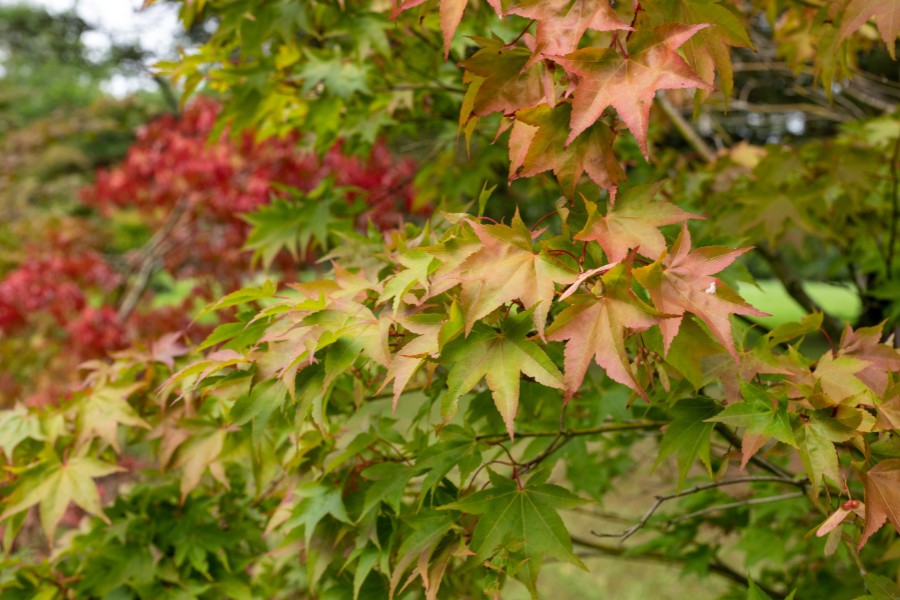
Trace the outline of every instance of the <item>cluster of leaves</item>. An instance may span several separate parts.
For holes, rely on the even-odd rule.
[[[613,514],[634,524],[616,538],[638,537],[628,553],[745,583],[749,597],[854,597],[866,587],[876,599],[896,594],[892,581],[865,572],[897,569],[893,528],[898,529],[900,354],[880,325],[841,328],[838,341],[824,344],[822,312],[766,331],[748,321],[765,315],[742,300],[731,284],[740,273],[724,271],[748,250],[705,243],[699,216],[675,204],[708,202],[709,190],[736,195],[759,188],[762,202],[816,182],[816,168],[778,170],[778,149],[734,151],[701,174],[671,183],[625,184],[624,160],[649,155],[650,108],[658,90],[696,88],[698,103],[717,86],[728,96],[731,86],[730,48],[751,45],[747,25],[760,7],[752,3],[694,0],[612,3],[605,0],[440,1],[371,2],[184,2],[185,24],[215,17],[211,41],[168,68],[192,90],[205,82],[229,93],[220,126],[257,125],[262,136],[303,126],[321,151],[342,136],[349,146],[373,142],[384,127],[398,122],[395,143],[408,142],[416,117],[433,120],[424,134],[459,129],[471,153],[495,170],[497,151],[478,144],[478,125],[492,118],[509,137],[509,179],[525,179],[552,170],[564,196],[540,219],[528,205],[514,211],[483,187],[475,215],[451,203],[465,182],[441,145],[414,178],[436,177],[423,196],[447,194],[449,212],[384,233],[337,227],[319,189],[308,193],[318,210],[291,214],[286,198],[254,213],[248,244],[268,263],[285,246],[299,253],[339,232],[330,273],[300,272],[297,283],[248,287],[215,300],[199,316],[227,310],[235,315],[191,351],[174,334],[91,364],[84,387],[41,412],[17,408],[0,415],[0,442],[7,468],[1,518],[8,553],[35,514],[54,553],[42,561],[13,558],[0,589],[24,596],[220,597],[497,597],[513,577],[538,596],[538,575],[547,560],[586,566],[577,552],[623,553],[576,530],[582,512],[606,530],[602,515],[584,506],[605,500],[614,508],[621,487],[633,483],[641,442],[649,439],[669,495],[658,495],[643,514]],[[850,67],[870,16],[891,48],[897,32],[885,13],[894,3],[852,0],[832,3],[760,2],[774,21],[804,14],[812,27],[833,29],[831,45],[810,56],[826,84]],[[876,197],[887,228],[862,243],[889,248],[877,267],[860,251],[864,271],[890,280],[897,216],[897,181],[857,189],[837,172],[822,182],[828,205],[804,218],[825,220],[838,213],[856,225]],[[737,201],[717,223],[727,235],[772,235],[770,245],[781,243],[789,216]],[[895,174],[897,157],[884,161],[885,147],[871,142],[871,157]],[[660,520],[656,511],[671,499],[684,511]],[[58,526],[82,516],[86,527],[57,536]],[[130,156],[128,168],[138,175],[149,152]],[[182,178],[198,177],[189,160],[177,160]],[[192,215],[199,219],[216,214],[211,198]],[[174,207],[180,202],[176,183],[160,197]],[[439,59],[457,53],[462,72]],[[220,193],[232,195],[235,182],[223,177]],[[111,173],[100,186],[128,186]],[[104,510],[100,490],[117,498]]]
[[[23,394],[32,403],[51,401],[72,379],[78,362],[189,327],[198,302],[238,288],[253,273],[251,252],[261,240],[266,242],[266,266],[285,248],[306,256],[311,249],[329,250],[341,234],[372,221],[383,227],[399,221],[399,210],[411,214],[413,160],[397,160],[382,144],[375,147],[367,160],[345,154],[337,145],[321,160],[297,147],[297,138],[256,142],[248,131],[238,140],[223,139],[216,145],[207,142],[219,109],[215,102],[202,98],[190,105],[181,117],[162,116],[141,127],[123,162],[98,171],[95,183],[81,189],[81,202],[74,199],[90,165],[105,162],[76,151],[80,143],[99,144],[94,138],[129,123],[135,109],[126,103],[121,109],[122,119],[49,122],[7,137],[9,169],[3,173],[11,203],[5,232],[14,250],[5,256],[0,279],[0,316],[4,361],[2,392],[5,404]],[[49,139],[65,140],[72,151],[50,151],[51,159],[68,161],[58,172],[51,171],[27,150]],[[34,162],[35,176],[54,175],[50,184],[39,184],[22,170]],[[282,270],[293,269],[296,261],[286,251],[279,256]],[[304,232],[295,227],[298,222],[311,224]]]

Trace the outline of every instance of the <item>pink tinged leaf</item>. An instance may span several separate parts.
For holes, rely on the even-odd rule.
[[[900,30],[900,3],[896,0],[852,0],[845,10],[838,37],[841,41],[864,25],[870,19],[874,18],[876,25],[892,59],[896,59],[895,48],[896,39]]]
[[[642,332],[657,322],[656,318],[636,306],[626,302],[610,298],[583,297],[578,304],[567,308],[557,320],[565,323],[547,334],[550,341],[567,341],[564,352],[566,399],[570,399],[579,389],[592,360],[605,369],[610,378],[633,389],[644,399],[648,398],[633,374],[625,347],[625,329]]]
[[[448,58],[451,44],[453,38],[464,13],[468,0],[441,0],[440,7],[440,15],[444,44],[444,59]]]
[[[741,464],[740,469],[743,471],[749,462],[760,450],[770,438],[766,435],[750,433],[745,431],[741,444]]]
[[[618,261],[597,268],[591,269],[582,273],[578,277],[573,284],[562,293],[558,299],[560,302],[565,300],[574,294],[581,285],[587,280],[603,273],[618,265]]]
[[[606,108],[612,106],[634,136],[645,158],[649,160],[647,138],[650,110],[656,91],[663,89],[696,88],[712,91],[712,87],[696,74],[678,54],[677,49],[693,35],[708,25],[667,24],[656,28],[653,35],[656,41],[629,56],[621,57],[613,49],[586,48],[553,59],[569,72],[581,77],[575,89],[570,133],[567,140],[567,145],[600,118]]]
[[[863,547],[871,536],[875,533],[889,520],[896,530],[900,532],[900,459],[888,459],[880,462],[863,475],[865,487],[866,520],[864,530],[858,546],[859,550]]]
[[[840,526],[853,511],[842,508],[839,508],[827,518],[817,530],[815,535],[818,537],[823,537]]]

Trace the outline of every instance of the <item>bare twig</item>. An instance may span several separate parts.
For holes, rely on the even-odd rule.
[[[631,527],[620,533],[612,534],[591,532],[599,537],[613,537],[620,538],[620,543],[623,542],[645,526],[662,504],[668,501],[712,489],[745,483],[761,483],[766,482],[805,487],[805,482],[798,480],[775,476],[750,476],[730,479],[698,485],[683,491],[656,497],[655,501],[639,520]]]
[[[795,492],[758,498],[752,498],[719,505],[715,505],[673,518],[666,522],[666,526],[680,522],[687,521],[702,515],[709,514],[740,507],[763,504],[804,497],[806,492]]]
[[[673,565],[679,565],[684,563],[686,559],[679,557],[671,556],[656,552],[648,552],[630,555],[626,554],[629,548],[619,545],[602,544],[595,541],[577,536],[572,536],[572,540],[575,545],[594,551],[602,555],[616,557],[625,560],[652,562]],[[734,583],[749,588],[750,583],[748,578],[726,564],[716,557],[709,562],[709,571]],[[783,599],[785,595],[762,585],[758,582],[753,583],[773,599]]]
[[[900,135],[895,142],[891,162],[891,171],[892,185],[891,200],[892,204],[890,230],[887,249],[886,264],[887,271],[885,276],[888,280],[892,279],[893,271],[893,259],[896,247],[898,228],[898,220],[900,220],[900,190],[900,173],[898,173],[898,159],[900,159]]]
[[[125,321],[137,305],[158,265],[159,260],[169,251],[169,237],[181,221],[182,217],[185,213],[189,203],[187,198],[182,198],[173,208],[165,223],[138,252],[135,263],[137,273],[126,289],[119,304],[117,313],[119,321]]]
[[[646,430],[657,429],[669,423],[662,421],[650,421],[644,420],[621,423],[612,423],[591,428],[579,429],[570,429],[563,432],[565,436],[570,437],[597,435],[608,433],[636,430]],[[514,434],[515,438],[555,437],[561,435],[557,429],[553,431],[529,432],[517,432]],[[475,437],[478,440],[486,440],[499,439],[508,437],[508,433],[497,433],[493,434],[486,434]]]
[[[761,469],[774,475],[786,479],[793,479],[794,475],[771,462],[755,454],[750,460],[750,463],[756,465]],[[735,433],[730,430],[727,426],[722,423],[717,423],[714,430],[727,440],[732,447],[738,448],[741,444],[739,439]]]
[[[681,135],[688,143],[701,157],[706,163],[712,163],[717,159],[714,151],[703,139],[699,134],[681,114],[679,110],[662,94],[659,94],[656,99],[657,103]]]
[[[770,249],[763,244],[756,248],[759,253],[767,262],[775,275],[788,293],[802,308],[808,312],[818,311],[823,313],[823,326],[832,336],[839,336],[842,328],[838,320],[824,311],[806,292],[802,286],[802,282],[796,277],[794,273],[783,261],[780,255],[775,251]]]

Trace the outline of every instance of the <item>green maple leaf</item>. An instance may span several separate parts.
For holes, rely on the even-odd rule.
[[[415,467],[418,472],[428,472],[422,483],[420,501],[424,500],[425,494],[441,481],[453,468],[458,467],[460,472],[460,487],[464,486],[466,477],[481,464],[481,453],[478,442],[474,434],[470,431],[454,425],[448,425],[441,430],[440,437],[441,441],[427,448],[419,454],[416,460]]]
[[[349,230],[353,227],[348,219],[341,219],[334,214],[336,206],[346,207],[346,201],[336,193],[324,198],[324,183],[318,191],[315,190],[305,197],[288,200],[277,198],[242,217],[252,227],[244,246],[245,250],[254,250],[254,261],[261,259],[264,268],[268,269],[275,258],[281,251],[288,250],[295,259],[305,259],[309,250],[327,250],[336,232]]]
[[[400,256],[396,261],[401,265],[406,268],[387,279],[377,303],[381,303],[391,299],[394,316],[397,315],[401,302],[404,302],[404,298],[413,288],[421,286],[428,293],[428,277],[437,267],[437,262],[432,255],[421,249],[414,249]]]
[[[39,505],[40,521],[45,534],[52,545],[57,526],[69,504],[73,502],[88,513],[98,517],[108,523],[109,521],[102,511],[99,494],[94,479],[121,471],[120,467],[87,457],[75,457],[63,462],[54,454],[48,459],[23,474],[13,491],[4,500],[4,510],[0,517],[0,522],[35,505]]]
[[[666,241],[658,227],[684,222],[690,218],[699,219],[703,217],[689,213],[666,201],[655,201],[654,199],[661,183],[630,187],[603,216],[598,214],[596,204],[587,201],[588,219],[583,229],[574,238],[583,241],[596,241],[602,247],[610,262],[623,260],[631,249],[641,255],[656,260],[667,248]]]
[[[142,383],[121,387],[108,386],[90,391],[79,405],[76,420],[76,427],[78,431],[77,446],[84,444],[94,437],[100,437],[118,452],[120,450],[118,440],[118,425],[127,425],[150,429],[150,425],[136,413],[126,399],[143,386]]]
[[[318,483],[309,483],[298,486],[297,493],[302,499],[294,508],[291,516],[284,524],[285,531],[290,531],[303,525],[305,544],[309,546],[315,529],[324,517],[328,515],[343,523],[348,524],[352,522],[345,509],[340,489],[328,487]]]
[[[711,86],[705,82],[687,65],[677,52],[678,48],[706,25],[684,25],[675,23],[658,27],[652,32],[638,32],[629,43],[629,55],[622,56],[612,48],[586,48],[553,59],[567,71],[580,77],[574,95],[571,128],[567,143],[573,142],[578,135],[597,121],[607,107],[612,106],[634,136],[645,158],[649,158],[647,139],[650,109],[656,92],[661,89],[696,88],[711,90]]]
[[[441,356],[441,363],[451,365],[447,380],[448,388],[443,404],[444,413],[448,418],[454,414],[458,398],[469,391],[484,378],[492,392],[494,402],[506,425],[509,436],[513,438],[513,422],[518,405],[521,374],[532,377],[538,382],[546,386],[560,389],[564,387],[562,375],[550,359],[538,345],[525,339],[532,327],[531,310],[505,318],[499,332],[481,323],[476,324],[468,338],[459,338],[447,346]]]
[[[762,389],[756,385],[741,382],[740,387],[744,401],[729,405],[725,410],[707,420],[745,429],[744,438],[742,442],[742,466],[746,464],[765,442],[768,438],[773,438],[783,443],[797,447],[786,404],[772,398]]]
[[[857,434],[854,429],[831,417],[831,410],[824,410],[812,413],[806,422],[802,423],[794,432],[795,438],[800,451],[800,456],[814,490],[817,494],[822,479],[826,476],[836,483],[841,484],[842,480],[838,458],[834,444],[848,441]]]
[[[678,463],[679,477],[678,488],[682,487],[689,471],[698,457],[711,473],[710,446],[714,423],[708,421],[719,411],[717,406],[710,398],[687,398],[677,403],[673,409],[674,419],[666,428],[660,447],[655,466],[659,465],[665,458],[674,454]]]
[[[457,502],[440,507],[440,510],[458,510],[465,513],[480,515],[469,546],[478,560],[484,561],[500,548],[506,548],[521,552],[527,561],[526,573],[532,588],[544,555],[574,564],[586,570],[584,564],[572,551],[572,543],[565,525],[557,512],[561,509],[573,508],[587,502],[561,487],[544,482],[547,472],[535,473],[523,487],[514,480],[489,472],[492,484],[490,488],[464,497]]]
[[[610,378],[633,389],[646,399],[647,395],[640,386],[631,368],[624,342],[629,333],[646,330],[659,321],[659,313],[639,299],[631,289],[630,265],[623,262],[615,266],[601,277],[605,293],[601,298],[590,294],[574,296],[568,301],[570,305],[559,314],[548,330],[547,339],[554,341],[567,340],[564,356],[566,397],[571,398],[579,389],[592,359],[604,369]]]
[[[404,520],[404,524],[410,530],[404,539],[397,553],[396,565],[391,576],[390,598],[394,598],[394,595],[403,575],[415,559],[417,564],[406,585],[417,575],[421,577],[425,588],[427,600],[436,600],[436,595],[449,555],[436,559],[434,566],[430,566],[436,548],[456,523],[453,515],[435,510],[426,510]],[[445,548],[444,553],[452,550],[453,546]]]
[[[730,405],[724,410],[708,421],[719,422],[732,426],[742,428],[752,433],[774,438],[781,442],[796,447],[797,445],[785,404],[772,399],[767,393],[756,385],[742,382],[740,391],[745,401]]]
[[[613,150],[614,133],[604,122],[598,121],[583,132],[570,144],[566,144],[571,116],[571,103],[564,102],[551,109],[545,105],[518,111],[509,137],[510,180],[533,176],[552,169],[564,194],[570,198],[574,198],[576,188],[583,174],[587,173],[591,180],[614,196],[618,184],[625,176]]]
[[[544,251],[534,254],[532,234],[524,224],[517,212],[510,226],[469,223],[483,246],[461,263],[457,271],[462,287],[461,300],[465,314],[466,334],[470,332],[475,322],[484,317],[507,302],[520,299],[527,310],[533,311],[533,318],[539,334],[543,336],[546,320],[555,292],[555,283],[568,284],[576,280],[576,275]]]
[[[39,416],[28,410],[25,406],[17,405],[16,408],[0,411],[0,448],[6,456],[8,463],[13,463],[13,452],[20,443],[26,439],[43,440],[45,437],[43,433]]]

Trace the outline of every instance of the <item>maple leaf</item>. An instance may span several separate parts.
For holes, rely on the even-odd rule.
[[[857,548],[861,549],[872,535],[876,532],[889,520],[896,530],[900,533],[900,459],[888,459],[880,462],[862,476],[865,486],[866,517],[864,530]]]
[[[533,319],[539,335],[543,336],[546,320],[555,290],[554,283],[569,284],[577,277],[562,264],[544,252],[534,254],[532,234],[524,224],[517,212],[510,225],[484,225],[474,222],[468,222],[483,246],[460,264],[458,271],[462,284],[461,300],[465,314],[465,329],[467,336],[476,321],[486,316],[505,303],[517,299],[521,300],[527,310],[533,310]]]
[[[42,430],[40,418],[37,414],[30,412],[24,405],[18,404],[13,408],[0,411],[0,448],[3,452],[9,464],[13,464],[13,453],[16,447],[23,441],[27,439],[44,440],[45,436]]]
[[[449,55],[450,45],[463,15],[469,0],[440,0],[440,19],[444,45],[444,54],[445,60]],[[393,8],[391,18],[395,18],[402,12],[423,4],[426,0],[407,0],[400,2],[392,0]],[[489,4],[499,16],[502,11],[500,0],[487,0]]]
[[[526,311],[509,317],[503,321],[499,332],[481,323],[476,324],[468,338],[460,338],[446,347],[441,356],[442,363],[451,365],[447,379],[448,389],[444,404],[444,416],[453,415],[458,398],[469,391],[484,377],[493,395],[494,402],[503,419],[510,437],[513,438],[513,422],[518,406],[521,374],[529,376],[545,386],[560,389],[564,387],[562,375],[550,359],[538,345],[524,338],[531,329],[532,311]]]
[[[447,315],[429,313],[417,315],[398,320],[403,327],[418,336],[408,342],[391,358],[386,377],[376,394],[390,382],[394,380],[392,410],[396,410],[399,399],[409,381],[423,363],[429,358],[436,357],[443,346],[462,333],[464,326],[463,315],[457,303],[453,301]]]
[[[77,411],[76,426],[78,433],[76,445],[81,446],[96,436],[108,443],[117,453],[120,449],[118,441],[118,425],[127,425],[149,429],[150,426],[131,406],[126,399],[143,386],[142,382],[124,387],[104,387],[91,391],[79,406]]]
[[[838,420],[831,417],[831,410],[813,412],[807,421],[802,423],[794,432],[796,442],[800,452],[800,456],[814,490],[817,494],[824,476],[839,484],[843,481],[836,449],[834,444],[848,441],[857,434],[855,429]]]
[[[681,49],[687,62],[706,83],[713,86],[716,72],[718,72],[722,93],[726,99],[730,97],[733,86],[733,69],[731,59],[731,47],[751,47],[752,43],[744,26],[735,14],[716,0],[645,0],[641,5],[645,12],[658,14],[663,22],[691,24],[708,24],[708,27],[700,31],[683,45]],[[705,90],[700,93],[705,97]]]
[[[55,455],[22,475],[17,487],[4,500],[5,508],[0,517],[0,523],[10,517],[39,503],[39,508],[41,525],[52,546],[57,526],[69,504],[73,502],[88,513],[96,516],[109,523],[102,511],[99,494],[94,479],[124,470],[117,466],[86,457],[74,457],[61,463]]]
[[[874,19],[878,29],[892,59],[896,59],[895,48],[895,42],[900,30],[900,4],[895,0],[851,0],[844,13],[839,32],[839,40],[843,40],[852,33],[856,31],[870,19]]]
[[[755,385],[741,382],[741,391],[744,401],[727,406],[724,410],[708,420],[745,429],[744,441],[742,445],[742,459],[741,468],[745,467],[747,463],[769,438],[774,438],[783,443],[797,447],[787,410],[787,405],[770,397],[764,390]]]
[[[888,385],[888,372],[900,372],[900,352],[896,349],[887,344],[881,343],[883,324],[876,326],[860,328],[854,331],[848,324],[844,329],[839,345],[838,356],[860,359],[867,363],[865,367],[854,374],[878,395],[883,395]]]
[[[664,347],[666,354],[679,329],[684,313],[691,312],[703,321],[710,329],[713,335],[733,357],[737,357],[731,333],[729,314],[768,316],[749,305],[735,292],[720,280],[711,276],[731,264],[736,258],[751,249],[747,248],[737,250],[718,246],[705,247],[692,251],[690,234],[685,223],[679,237],[673,245],[672,252],[654,263],[634,270],[635,278],[647,289],[654,304],[659,311],[676,317],[660,321],[659,327],[663,335]]]
[[[300,485],[296,490],[296,495],[303,499],[294,508],[290,517],[284,524],[284,531],[290,531],[302,526],[304,530],[304,540],[308,547],[317,526],[325,516],[329,515],[340,522],[347,523],[352,522],[346,511],[340,489],[328,487],[319,483],[308,482]]]
[[[601,277],[605,295],[599,298],[592,294],[573,296],[569,301],[570,305],[559,314],[547,331],[547,339],[554,341],[567,340],[564,353],[566,399],[570,399],[579,389],[592,359],[605,369],[610,378],[633,389],[644,398],[648,399],[631,369],[625,346],[626,329],[636,332],[646,330],[659,321],[659,313],[641,301],[630,288],[630,265],[624,262],[610,269]]]
[[[624,259],[630,250],[635,250],[638,254],[655,260],[667,249],[666,240],[658,228],[662,226],[683,222],[690,218],[700,219],[704,217],[686,212],[669,202],[653,200],[661,184],[657,183],[632,187],[609,210],[606,215],[598,215],[596,204],[586,201],[588,219],[583,229],[574,238],[583,241],[594,241],[600,244],[610,262],[616,262]]]
[[[577,49],[579,42],[589,28],[597,31],[632,30],[630,26],[623,22],[611,7],[608,0],[522,0],[509,8],[506,12],[537,21],[535,36],[536,40],[536,54],[541,54],[546,56],[567,54]]]
[[[698,457],[712,476],[712,466],[710,453],[711,443],[711,435],[715,426],[710,420],[718,410],[716,404],[707,398],[697,397],[680,400],[673,408],[673,420],[666,428],[654,466],[655,469],[665,458],[674,454],[678,465],[679,476],[678,489],[682,488],[689,471]]]
[[[182,469],[180,484],[181,498],[182,504],[189,493],[198,485],[203,474],[208,468],[213,477],[228,489],[229,485],[222,464],[218,460],[224,446],[226,435],[225,430],[216,428],[206,428],[206,431],[194,431],[179,448],[179,453],[174,466]]]
[[[546,98],[542,78],[544,68],[543,64],[529,65],[531,54],[527,49],[520,47],[509,47],[500,39],[479,38],[475,38],[483,47],[468,59],[459,64],[470,74],[467,79],[474,88],[474,98],[470,98],[471,108],[465,103],[461,110],[461,121],[466,121],[469,110],[478,117],[493,113],[511,114],[520,109],[531,108],[541,103]]]
[[[612,148],[615,135],[605,123],[599,121],[580,134],[571,144],[566,145],[571,115],[571,104],[564,102],[551,109],[545,105],[518,111],[509,139],[510,163],[510,180],[536,175],[552,169],[564,194],[570,198],[574,198],[576,187],[585,172],[600,187],[609,191],[613,198],[619,181],[624,179],[624,174]]]
[[[582,132],[599,119],[605,108],[612,106],[634,136],[645,158],[649,159],[647,140],[650,108],[656,91],[663,89],[689,88],[712,89],[684,61],[678,54],[677,49],[705,25],[668,24],[656,28],[652,33],[637,34],[629,45],[631,54],[623,57],[613,49],[587,48],[553,59],[567,71],[581,77],[574,91],[573,109],[567,143],[571,143]]]
[[[483,561],[490,557],[495,551],[511,541],[519,542],[525,558],[529,587],[533,587],[543,556],[548,555],[587,569],[572,551],[572,543],[564,523],[558,514],[558,510],[577,507],[586,501],[559,486],[544,483],[549,473],[545,471],[534,474],[522,487],[515,479],[502,477],[489,470],[492,487],[466,496],[457,502],[439,507],[439,510],[458,510],[465,513],[480,515],[472,535],[470,546],[477,560]]]

